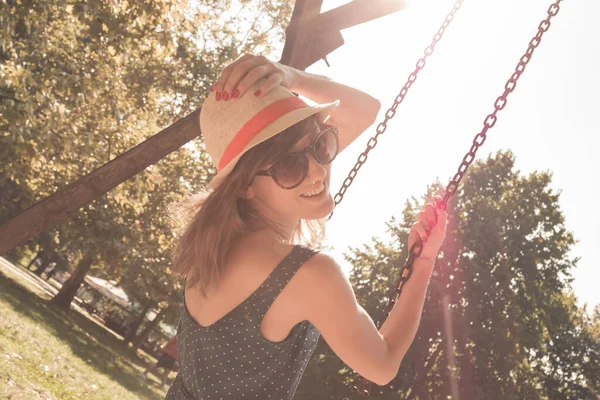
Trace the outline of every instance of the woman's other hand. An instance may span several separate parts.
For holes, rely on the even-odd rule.
[[[232,99],[242,96],[260,80],[266,78],[256,89],[252,95],[259,97],[265,94],[278,85],[281,85],[287,88],[292,88],[295,76],[293,68],[269,60],[265,57],[246,54],[233,62],[223,70],[218,80],[211,87],[211,91],[216,92],[215,96],[217,101],[222,100],[226,101]]]
[[[420,238],[423,243],[423,249],[420,256],[435,260],[446,235],[447,213],[440,208],[428,203],[423,208],[418,215],[418,222],[412,225],[408,241],[408,248],[411,249],[414,243]]]

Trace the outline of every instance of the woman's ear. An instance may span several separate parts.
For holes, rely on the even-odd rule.
[[[248,200],[254,197],[255,193],[253,189],[252,185],[251,185],[245,189],[242,189],[240,193],[240,197],[244,199]]]

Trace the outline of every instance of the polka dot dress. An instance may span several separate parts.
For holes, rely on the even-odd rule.
[[[260,323],[273,302],[304,262],[314,255],[315,251],[303,246],[297,245],[281,262],[255,292],[237,307],[214,324],[208,327],[202,327],[193,320],[184,304],[178,330],[178,343],[179,373],[169,389],[165,400],[261,399],[287,400],[292,398],[318,341],[319,333],[310,322],[304,321],[297,324],[283,341],[275,343],[264,338],[260,333]]]

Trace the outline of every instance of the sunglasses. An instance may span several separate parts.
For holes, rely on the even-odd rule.
[[[280,187],[287,190],[293,189],[299,186],[308,175],[309,161],[306,155],[308,152],[320,165],[326,165],[331,163],[337,155],[339,150],[339,140],[337,127],[331,126],[320,132],[306,149],[300,152],[296,152],[286,153],[275,162],[269,169],[258,171],[256,176],[270,176],[275,182]]]

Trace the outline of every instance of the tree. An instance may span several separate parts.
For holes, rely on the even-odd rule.
[[[190,4],[185,0],[165,0],[117,3],[106,0],[65,2],[23,0],[0,3],[0,129],[0,221],[5,221],[39,200],[124,152],[198,107],[224,65],[246,52],[269,53],[283,38],[283,27],[291,14],[291,4],[283,1],[246,1],[239,3],[228,1],[208,1]],[[46,249],[38,238],[27,245],[32,249],[42,248],[83,267],[82,255],[90,253],[95,261],[86,270],[108,277],[122,274],[128,268],[147,278],[129,286],[135,297],[142,293],[156,303],[170,294],[156,288],[171,287],[168,251],[170,232],[165,213],[166,205],[183,197],[192,188],[209,180],[215,172],[201,142],[186,146],[86,207],[48,233],[55,247]],[[23,249],[16,249],[11,256],[23,256]],[[59,298],[68,299],[66,291]],[[69,286],[65,291],[76,290]]]
[[[50,303],[65,311],[69,311],[71,303],[76,294],[78,289],[91,267],[93,260],[93,253],[88,251],[81,258],[75,270],[63,284],[60,291],[53,297]]]
[[[560,195],[549,188],[551,173],[535,172],[523,177],[514,167],[514,156],[508,150],[474,164],[449,206],[448,234],[431,280],[419,331],[394,380],[386,387],[373,386],[373,398],[398,398],[411,399],[450,398],[481,399],[485,398],[530,399],[594,399],[600,388],[600,346],[597,308],[594,319],[576,306],[575,297],[570,286],[571,273],[578,260],[569,258],[569,251],[575,242],[574,235],[566,229],[558,201]],[[353,248],[347,258],[354,266],[351,277],[357,298],[380,327],[387,314],[385,306],[398,277],[398,272],[407,255],[407,235],[421,205],[415,198],[405,206],[400,222],[394,218],[387,224],[392,240],[387,244],[377,238],[362,248]],[[298,391],[331,392],[331,388],[353,384],[357,378],[327,349],[315,356],[307,371],[307,377],[320,376],[320,379],[303,380]],[[434,184],[423,199],[429,200],[441,187]],[[309,398],[338,398],[333,396]]]

